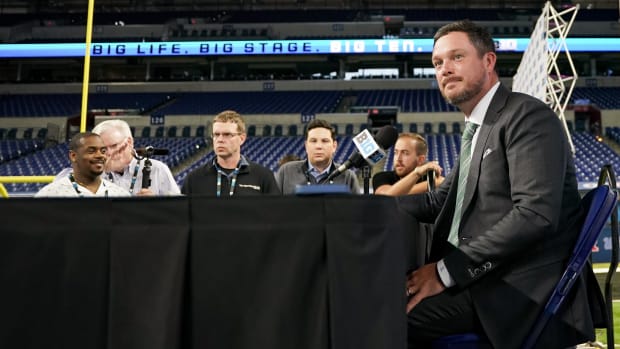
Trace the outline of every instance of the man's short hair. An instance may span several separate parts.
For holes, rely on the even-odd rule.
[[[69,150],[75,152],[81,147],[82,147],[82,140],[87,138],[94,137],[99,137],[99,135],[93,132],[82,132],[74,135],[71,139],[69,145]]]
[[[307,125],[306,129],[304,133],[304,139],[307,140],[308,138],[309,131],[315,128],[324,128],[330,130],[331,134],[332,140],[336,140],[336,132],[334,128],[328,121],[321,119],[312,119]]]
[[[481,58],[486,52],[496,52],[495,47],[495,43],[492,37],[486,28],[478,25],[469,20],[461,20],[443,26],[434,34],[434,43],[442,37],[452,32],[464,32],[468,36],[470,41],[476,49]]]
[[[92,132],[96,134],[100,135],[109,131],[114,130],[119,131],[122,136],[133,139],[130,127],[126,121],[118,119],[112,119],[110,120],[106,120],[98,124],[93,128]]]
[[[415,147],[417,155],[424,155],[426,156],[428,152],[428,146],[426,141],[424,137],[416,133],[401,133],[398,138],[399,139],[403,138],[407,138],[415,141]]]
[[[221,112],[214,117],[213,122],[221,122],[225,123],[230,122],[237,124],[237,132],[245,134],[246,132],[245,126],[245,122],[242,116],[237,112],[233,110],[226,110]]]

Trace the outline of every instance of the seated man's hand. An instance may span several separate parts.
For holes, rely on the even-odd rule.
[[[408,313],[421,301],[425,298],[444,292],[445,288],[437,273],[437,268],[436,263],[431,263],[423,266],[409,274],[406,285],[406,293],[410,298],[407,305],[406,312]]]

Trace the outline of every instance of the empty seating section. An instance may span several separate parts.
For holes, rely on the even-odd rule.
[[[344,94],[344,91],[253,91],[249,92],[183,92],[174,94],[166,93],[93,93],[89,95],[89,109],[110,110],[116,109],[133,110],[143,114],[155,110],[163,115],[213,115],[227,109],[234,109],[243,114],[330,113],[335,112]],[[402,112],[456,112],[457,108],[445,102],[438,89],[410,90],[363,90],[346,92],[357,97],[354,106],[399,106]],[[0,97],[0,116],[69,116],[79,114],[81,102],[80,94],[35,94],[31,95],[4,95]],[[620,87],[606,87],[602,88],[580,87],[573,91],[572,101],[587,99],[602,109],[620,109]]]
[[[576,150],[576,155],[575,164],[577,172],[577,180],[580,182],[597,182],[601,167],[606,164],[610,164],[616,169],[620,168],[620,156],[607,145],[596,140],[594,136],[585,132],[574,132],[572,137]]]
[[[574,89],[571,99],[574,102],[578,100],[589,100],[591,104],[597,105],[600,109],[620,109],[620,87],[582,87]]]
[[[0,164],[20,157],[36,151],[43,148],[43,143],[41,140],[25,139],[14,139],[10,140],[0,140]]]
[[[399,106],[402,112],[454,112],[458,110],[455,107],[445,102],[438,89],[424,89],[422,90],[368,90],[358,91],[357,97],[356,106]]]
[[[167,115],[214,115],[224,110],[231,109],[235,110],[242,114],[274,114],[297,113],[331,113],[335,111],[342,96],[342,92],[336,91],[274,91],[270,92],[223,92],[201,93],[183,93],[176,95],[176,101],[158,110]]]

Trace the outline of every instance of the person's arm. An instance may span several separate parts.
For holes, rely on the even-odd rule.
[[[411,172],[392,185],[386,184],[382,185],[375,189],[375,194],[382,195],[395,196],[420,193],[426,192],[428,183],[425,181],[420,183],[416,183],[430,170],[435,170],[439,176],[441,173],[442,169],[436,162],[428,162],[423,165],[417,167]],[[443,181],[443,177],[441,177],[441,181]]]
[[[424,181],[422,182],[416,183],[411,189],[408,194],[417,194],[426,192],[428,189],[428,181]],[[443,182],[445,178],[443,176],[439,176],[435,178],[435,185],[438,186]]]

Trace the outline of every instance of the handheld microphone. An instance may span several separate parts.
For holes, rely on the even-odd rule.
[[[395,144],[398,137],[398,131],[393,127],[389,125],[385,125],[379,130],[374,138],[367,129],[354,137],[353,141],[357,149],[348,159],[328,176],[326,181],[329,181],[341,174],[351,167],[360,167],[367,163],[374,165],[386,156],[385,149],[388,149]]]
[[[428,191],[434,191],[435,187],[435,182],[436,174],[435,170],[429,170],[427,173],[427,179]]]
[[[167,155],[169,154],[169,150],[164,148],[155,148],[152,146],[146,146],[148,147],[140,148],[136,148],[135,150],[137,155],[141,156],[145,156],[162,155]]]

